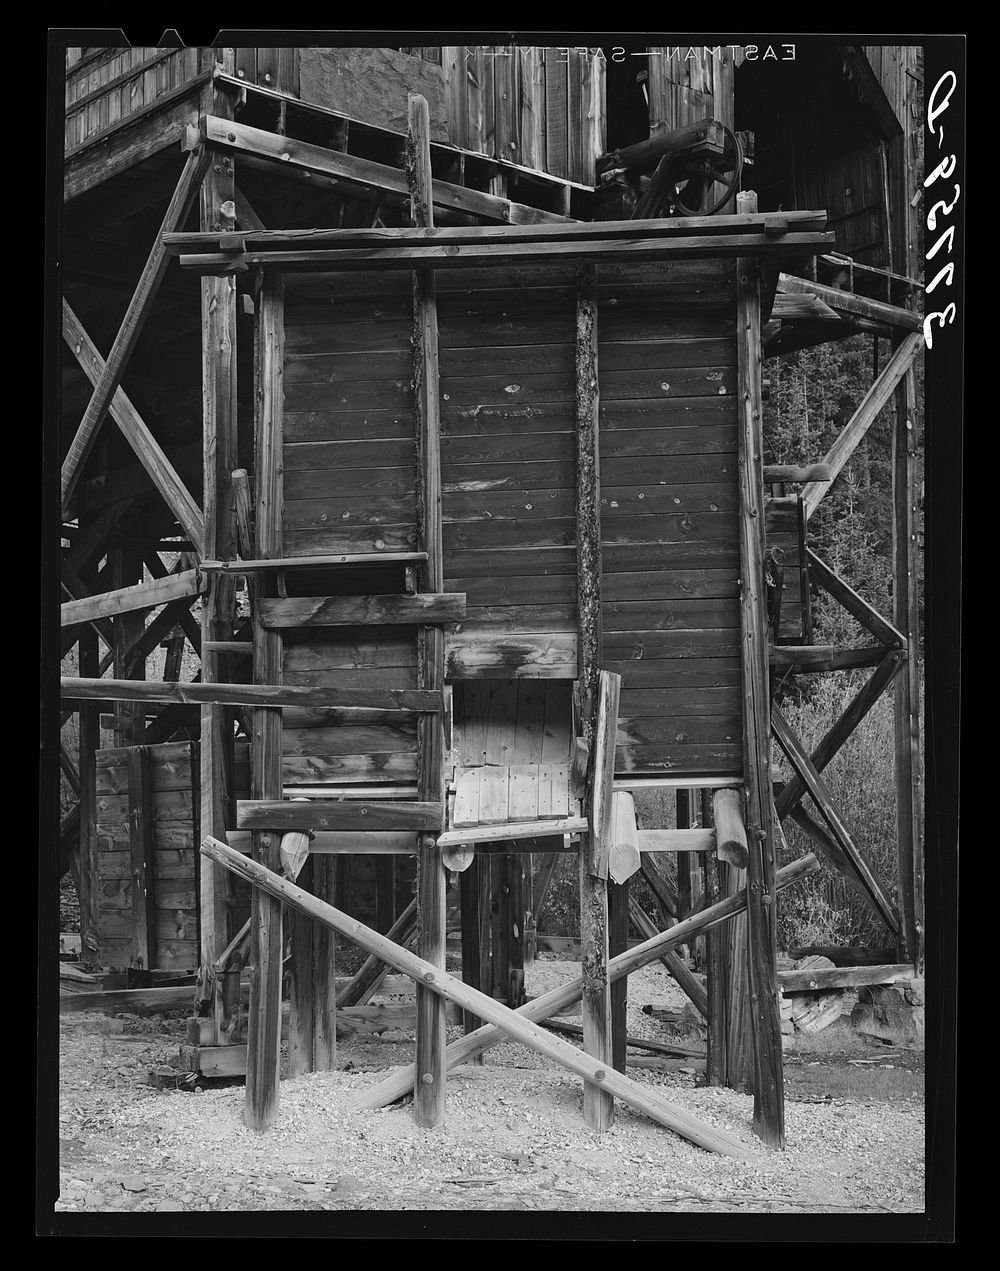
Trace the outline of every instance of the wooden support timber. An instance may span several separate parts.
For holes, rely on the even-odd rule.
[[[687,240],[698,233],[710,247],[737,237],[748,244],[769,240],[766,214],[749,215],[636,219],[586,222],[556,218],[559,223],[518,226],[500,225],[310,229],[290,229],[220,235],[208,233],[176,233],[164,235],[165,248],[174,255],[221,254],[236,257],[244,254],[338,250],[352,247],[378,249],[431,246],[450,248],[500,246],[515,250],[530,244],[548,244],[555,255],[572,256],[571,247],[604,240],[630,241],[640,237],[659,242],[668,256],[674,239]],[[805,211],[783,213],[795,234],[824,237],[825,213]]]
[[[387,269],[444,269],[561,261],[592,263],[603,259],[635,263],[664,259],[697,260],[746,255],[769,257],[808,252],[831,242],[833,235],[825,233],[793,233],[773,240],[761,234],[705,235],[696,234],[666,238],[644,235],[639,228],[649,222],[631,222],[634,237],[575,240],[456,244],[323,248],[304,250],[259,250],[238,255],[221,252],[179,255],[180,268],[207,275],[242,272],[250,269],[276,267],[289,272],[326,272],[337,269],[369,269],[374,265]]]
[[[280,1053],[282,950],[282,907],[278,901],[258,890],[252,895],[252,961],[254,966],[248,1027],[247,1078],[244,1119],[250,1129],[264,1130],[277,1118]],[[281,277],[266,276],[260,291],[257,322],[256,388],[256,551],[263,556],[281,556],[282,476],[282,392],[284,283]],[[257,800],[282,798],[281,708],[256,706],[253,711],[251,794]],[[279,683],[282,672],[282,635],[254,623],[253,680],[269,684]],[[253,860],[271,871],[279,867],[278,825],[253,834]],[[262,594],[276,584],[266,576],[259,584]],[[309,826],[294,825],[287,828],[305,829]]]
[[[227,683],[178,683],[162,681],[138,681],[98,678],[62,677],[60,694],[68,700],[107,700],[279,707],[308,707],[316,709],[363,709],[384,711],[438,713],[442,708],[441,690],[395,689],[349,689],[283,685]],[[141,649],[145,642],[140,639],[133,647]]]
[[[321,901],[256,862],[248,860],[210,836],[203,842],[201,851],[276,900],[309,915],[379,957],[441,997],[475,1013],[519,1041],[627,1103],[704,1149],[743,1158],[750,1154],[737,1138],[708,1126],[590,1056],[551,1035],[525,1017],[462,982],[328,904]]]
[[[812,516],[835,479],[849,460],[872,424],[891,397],[897,385],[906,373],[923,342],[923,335],[911,330],[900,342],[880,375],[871,386],[852,417],[845,426],[822,462],[829,467],[831,475],[829,481],[808,483],[802,493],[804,513],[807,520]]]
[[[916,460],[915,380],[912,365],[896,387],[893,438],[893,610],[895,626],[909,643],[910,655],[901,674],[896,677],[894,692],[894,733],[896,788],[897,872],[903,952],[921,969],[924,961],[924,934],[923,897],[924,875],[921,808],[920,687],[915,645],[919,624],[919,612],[916,558],[918,508],[917,503]]]
[[[466,616],[465,593],[426,592],[414,595],[374,595],[351,597],[309,597],[288,599],[262,598],[258,605],[258,618],[266,627],[285,628],[373,625],[452,623],[460,621]]]
[[[764,539],[760,362],[760,286],[758,262],[745,256],[737,262],[737,317],[739,440],[741,615],[743,698],[743,755],[747,810],[749,901],[747,915],[750,1009],[755,1053],[754,1130],[769,1146],[784,1148],[783,1084],[779,1005],[776,984],[774,853],[771,817],[766,603],[763,566]]]
[[[855,844],[832,800],[827,788],[778,708],[773,706],[771,713],[772,725],[776,739],[815,803],[834,838],[863,884],[877,912],[895,935],[898,931],[898,920],[892,904],[861,852]]]
[[[262,160],[270,172],[277,166],[312,173],[327,179],[329,185],[345,193],[358,192],[359,188],[383,191],[403,204],[410,194],[406,174],[399,169],[354,155],[336,151],[210,115],[201,121],[205,142],[240,153],[249,167]],[[482,216],[496,222],[511,224],[527,221],[562,222],[568,218],[435,179],[427,206],[443,211],[457,211]]]
[[[236,554],[233,473],[237,466],[237,362],[235,278],[201,280],[200,294],[202,389],[202,473],[205,556],[230,558]],[[231,817],[233,756],[233,713],[230,707],[207,702],[200,707],[200,832],[224,835]],[[234,932],[230,930],[232,879],[200,861],[199,932],[203,978],[201,988],[216,1022],[217,1043],[226,1043],[222,1020],[234,1021],[237,1013],[227,1013],[210,969]],[[235,579],[210,577],[200,613],[201,683],[230,680],[228,657],[212,648],[212,641],[230,639],[236,606]],[[203,230],[227,224],[223,209],[232,197],[234,178],[231,164],[225,165],[206,150],[210,160],[199,193],[199,222]],[[211,100],[212,92],[206,88],[204,97]]]
[[[153,608],[180,598],[194,597],[205,589],[198,570],[191,569],[167,577],[116,589],[100,594],[66,602],[61,605],[61,625],[65,627],[93,621],[100,618],[116,617],[126,613]]]
[[[163,242],[163,235],[182,228],[210,164],[210,156],[205,147],[200,146],[190,153],[124,317],[89,403],[62,466],[61,479],[62,511],[66,515],[69,503],[99,430],[119,387],[131,354],[138,342],[169,261]]]
[[[840,749],[875,703],[885,688],[895,678],[906,659],[904,651],[894,651],[885,654],[873,674],[858,692],[818,744],[810,757],[810,763],[817,772],[821,772]],[[798,775],[794,775],[775,798],[777,816],[782,819],[791,812],[806,791],[806,785]]]
[[[907,641],[900,631],[884,618],[811,550],[807,548],[808,570],[810,578],[816,582],[844,607],[873,637],[889,649],[906,649]]]
[[[438,597],[443,591],[444,574],[442,532],[439,373],[436,281],[433,272],[417,270],[413,276],[413,337],[418,485],[419,549],[427,554],[419,570],[420,591]],[[431,1129],[444,1121],[446,1100],[444,1055],[446,1034],[444,1002],[419,984],[416,991],[417,1009],[416,1065],[419,1076],[414,1089],[414,1116],[418,1125]],[[421,835],[418,857],[417,891],[420,956],[443,971],[446,953],[446,874],[436,833]],[[433,229],[436,186],[431,174],[429,109],[425,98],[411,93],[408,99],[408,125],[404,186],[410,202],[410,222],[416,228]],[[417,725],[417,799],[431,803],[443,801],[444,732],[442,716],[422,715]],[[444,683],[444,632],[440,625],[423,625],[418,636],[418,684],[421,689],[442,691]],[[437,831],[443,828],[443,816],[436,824],[420,827]]]
[[[913,332],[922,330],[921,320],[909,310],[871,299],[865,296],[823,285],[811,280],[782,273],[779,277],[778,284],[779,291],[788,294],[814,296],[843,317],[865,319],[871,322]]]
[[[174,468],[123,389],[118,387],[110,401],[110,412],[123,435],[129,443],[150,479],[170,509],[197,552],[203,552],[204,516]],[[63,337],[96,390],[105,367],[105,362],[67,301],[63,298]]]
[[[607,973],[612,982],[626,976],[689,941],[697,934],[718,928],[746,910],[746,891],[741,891],[653,938],[634,946],[610,961]],[[355,1096],[349,1103],[350,1111],[372,1109],[389,1104],[409,1093],[413,1087],[413,1067],[400,1070]],[[517,1013],[532,1021],[546,1020],[580,1001],[584,986],[582,976],[526,1003]],[[505,1036],[503,1029],[487,1025],[448,1046],[445,1058],[449,1068],[470,1060],[503,1040]],[[776,890],[781,891],[820,869],[817,858],[809,853],[776,874]]]

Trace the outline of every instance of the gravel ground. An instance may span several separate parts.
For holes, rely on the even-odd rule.
[[[60,1062],[60,1191],[56,1213],[292,1210],[586,1210],[662,1212],[918,1213],[923,1211],[923,1102],[917,1077],[894,1098],[829,1097],[822,1078],[836,1057],[787,1066],[786,1152],[766,1149],[751,1133],[752,1098],[724,1089],[702,1087],[696,1072],[631,1067],[628,1074],[711,1125],[727,1130],[747,1145],[749,1161],[704,1152],[619,1103],[611,1131],[598,1137],[582,1123],[582,1082],[524,1046],[508,1042],[487,1052],[484,1064],[459,1066],[448,1075],[447,1124],[431,1132],[416,1128],[408,1104],[353,1115],[344,1109],[350,1094],[377,1083],[386,1070],[412,1061],[412,1035],[398,1033],[340,1043],[339,1070],[282,1081],[279,1123],[263,1136],[242,1126],[244,1089],[236,1083],[190,1092],[146,1085],[148,1070],[176,1060],[184,1022],[82,1014],[63,1017]],[[680,1009],[685,1000],[663,968],[651,965],[630,978],[629,1033],[670,1040],[661,1022],[640,1010],[647,1001]],[[578,973],[574,964],[549,960],[528,969],[527,988],[533,996]],[[872,1066],[853,1068],[861,1086]]]

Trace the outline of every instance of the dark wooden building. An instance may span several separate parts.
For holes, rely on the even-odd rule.
[[[64,823],[60,860],[78,879],[84,963],[143,978],[198,969],[193,1035],[207,1065],[224,1053],[248,1074],[248,1122],[262,1128],[275,1116],[282,972],[281,904],[267,888],[279,872],[394,941],[380,954],[409,973],[408,944],[443,977],[449,878],[466,982],[512,1009],[522,1005],[524,944],[559,852],[579,857],[586,1055],[623,1068],[622,992],[612,1011],[608,959],[625,954],[630,874],[664,882],[650,858],[662,850],[697,859],[713,896],[747,924],[713,945],[711,1004],[667,945],[675,972],[710,1018],[715,1080],[737,1080],[737,1016],[756,1053],[756,1128],[771,1143],[783,1142],[774,938],[775,824],[808,792],[827,817],[830,858],[859,876],[911,962],[920,962],[919,842],[913,833],[915,670],[907,655],[914,599],[899,591],[892,624],[808,552],[807,517],[894,393],[904,438],[919,320],[913,315],[909,53],[829,45],[787,70],[784,102],[738,50],[481,48],[68,49],[62,246],[62,651],[77,661],[62,690],[79,723],[79,753],[60,752],[80,802]],[[859,854],[818,775],[850,730],[849,718],[809,757],[768,698],[769,668],[876,667],[853,717],[890,682],[896,682],[902,874],[899,915]],[[764,468],[761,429],[762,356],[860,332],[894,336],[898,348],[833,452],[805,469]],[[374,986],[371,966],[342,999],[326,928],[292,921],[292,1070],[331,1064],[336,1012]],[[433,1125],[444,1115],[444,1007],[434,991],[417,984],[417,1117]],[[864,650],[816,649],[808,620],[809,577],[831,590],[873,636]],[[639,827],[631,794],[646,787],[705,791],[715,824]],[[611,1098],[585,1057],[588,1122],[607,1125]],[[770,725],[798,775],[772,802]],[[914,459],[910,443],[896,462],[902,518]],[[240,1011],[239,978],[248,958],[254,969],[249,1019]],[[250,859],[243,866],[198,851],[211,838]],[[456,997],[472,1030],[486,1000]],[[528,853],[544,858],[532,891]]]

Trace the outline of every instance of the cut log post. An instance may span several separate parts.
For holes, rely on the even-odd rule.
[[[743,759],[747,809],[749,901],[747,916],[750,1011],[755,1053],[754,1130],[770,1147],[785,1147],[782,1054],[776,970],[774,882],[775,868],[771,804],[767,620],[763,562],[764,552],[760,311],[760,263],[746,256],[737,261],[737,334],[739,414],[738,465],[740,494],[739,525],[741,584],[740,610],[741,616],[743,711]],[[755,205],[757,195],[742,196]]]
[[[429,268],[413,274],[413,317],[414,387],[419,473],[418,496],[419,548],[428,554],[420,569],[421,590],[437,594],[443,591],[443,551],[442,530],[438,330],[435,274]],[[446,1101],[444,1054],[446,1040],[445,1003],[418,983],[416,1052],[419,1079],[415,1088],[414,1118],[423,1128],[432,1128],[444,1122]],[[417,888],[420,954],[426,961],[444,970],[446,940],[446,875],[436,834],[423,834],[419,840]],[[431,229],[434,225],[434,197],[430,155],[429,108],[423,96],[409,94],[406,145],[406,182],[410,198],[410,220],[413,227]],[[439,715],[422,715],[418,722],[418,799],[443,800],[443,718]],[[419,633],[418,676],[419,688],[441,690],[444,683],[444,634],[441,626],[423,626]]]
[[[609,877],[617,884],[623,884],[640,868],[641,862],[640,844],[633,797],[626,791],[615,791],[612,796],[611,841],[609,855]]]
[[[707,909],[676,927],[630,949],[609,962],[609,977],[612,982],[659,958],[663,953],[673,951],[696,934],[718,928],[746,910],[746,891],[722,901],[711,909]],[[349,1105],[351,1112],[384,1106],[412,1092],[414,1070],[411,1066],[392,1074],[376,1085],[353,1097]],[[582,1000],[583,977],[527,1002],[518,1013],[533,1021],[546,1020]],[[448,1046],[446,1056],[449,1068],[471,1060],[504,1039],[503,1029],[487,1025]],[[779,871],[776,882],[778,890],[792,885],[820,869],[818,859],[810,854]]]
[[[306,914],[387,961],[416,982],[421,982],[442,998],[474,1011],[513,1038],[594,1084],[607,1088],[610,1093],[704,1149],[744,1158],[750,1155],[749,1149],[735,1137],[708,1126],[590,1056],[552,1036],[527,1018],[524,1009],[516,1013],[417,956],[396,946],[385,937],[291,883],[255,861],[250,861],[209,835],[202,844],[202,852],[275,899]]]
[[[713,791],[712,801],[716,835],[717,853],[719,859],[736,868],[742,869],[746,868],[748,857],[748,846],[740,796],[739,792],[733,788]]]

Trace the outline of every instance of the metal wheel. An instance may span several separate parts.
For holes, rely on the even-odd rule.
[[[686,177],[674,183],[673,203],[674,213],[683,216],[710,216],[724,206],[738,186],[743,164],[742,148],[737,137],[724,125],[725,142],[723,154],[702,159],[694,159],[685,167]],[[713,197],[717,185],[723,186],[721,197]]]

